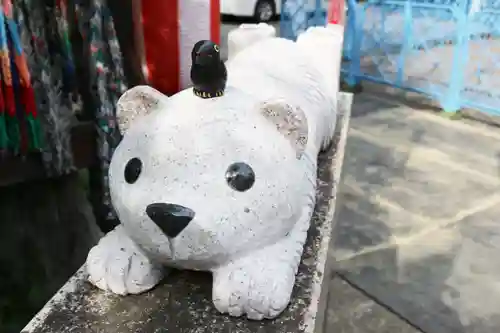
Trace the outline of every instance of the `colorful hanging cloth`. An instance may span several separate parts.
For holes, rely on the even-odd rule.
[[[23,106],[22,108],[20,77],[16,67],[12,49],[12,42],[11,37],[8,33],[7,37],[7,41],[9,50],[9,56],[11,72],[12,88],[13,86],[15,108],[16,112],[16,116],[19,127],[20,139],[19,146],[19,150],[21,153],[25,153],[28,151],[29,141],[29,136],[27,132],[26,119]]]
[[[3,9],[6,19],[7,31],[9,35],[11,55],[19,80],[19,94],[20,106],[24,112],[24,117],[27,135],[27,149],[32,150],[40,150],[42,141],[41,130],[36,107],[34,90],[31,81],[31,76],[28,69],[28,65],[23,50],[17,24],[14,19],[11,0],[3,0]]]
[[[82,88],[76,77],[75,58],[69,36],[69,15],[77,18],[78,29],[88,48],[90,56],[85,59],[86,53],[76,55],[91,68],[89,88],[93,98],[89,103],[94,106],[96,124],[98,128],[98,151],[101,162],[103,192],[108,219],[113,220],[117,217],[109,201],[108,181],[109,162],[120,137],[116,124],[116,103],[119,97],[126,89],[123,71],[122,58],[111,14],[104,0],[73,0],[70,7],[65,0],[0,0],[2,11],[0,21],[0,78],[3,82],[0,86],[0,151],[8,147],[19,149],[25,136],[30,148],[42,148],[42,155],[49,174],[56,175],[74,170],[70,141],[70,129],[76,110],[82,109],[79,88]]]
[[[7,151],[8,147],[7,125],[6,120],[5,104],[3,96],[3,89],[1,83],[0,85],[0,151],[1,155],[5,155]],[[2,76],[2,75],[0,70],[0,81]]]
[[[46,118],[47,102],[48,98],[42,80],[42,72],[38,59],[33,50],[32,44],[36,41],[29,28],[29,23],[25,17],[26,9],[23,0],[13,0],[11,8],[12,14],[16,22],[17,38],[19,44],[18,49],[22,48],[27,68],[30,69],[28,73],[30,80],[25,76],[25,80],[31,84],[33,96],[33,109],[35,110],[32,123],[35,128],[32,134],[34,137],[38,136],[39,144],[39,148],[41,148],[43,161],[47,171],[52,160],[52,155],[50,142],[44,134],[46,129],[50,129],[46,123]],[[37,149],[36,141],[32,147]],[[28,104],[26,109],[30,110],[31,106]],[[31,122],[29,115],[27,123]],[[14,31],[14,27],[9,29]]]
[[[74,115],[82,106],[79,90],[81,86],[76,77],[75,58],[70,40],[68,17],[78,18],[77,23],[81,34],[89,45],[90,57],[85,59],[86,52],[81,55],[83,62],[88,62],[92,70],[89,89],[93,96],[91,105],[95,105],[95,117],[99,135],[98,139],[99,155],[101,159],[102,178],[103,186],[107,189],[107,176],[110,158],[119,139],[119,133],[116,126],[116,102],[125,89],[121,56],[112,18],[104,0],[73,0],[70,7],[65,0],[0,0],[1,7],[0,30],[0,79],[3,83],[0,87],[0,150],[10,147],[18,152],[24,141],[29,149],[42,149],[42,156],[49,174],[56,175],[74,170],[70,141],[70,130]],[[106,190],[105,197],[105,204],[110,205],[109,194]],[[109,207],[109,217],[114,219],[114,211]]]
[[[117,216],[111,204],[109,191],[108,176],[109,162],[118,142],[119,134],[116,121],[116,102],[121,94],[126,90],[123,72],[122,59],[111,14],[105,0],[92,0],[88,6],[80,0],[76,0],[76,6],[80,31],[88,43],[90,50],[90,68],[95,70],[91,74],[91,84],[98,89],[92,90],[97,108],[95,117],[97,122],[98,132],[98,152],[101,163],[103,194],[103,203],[106,211],[105,216],[101,217],[111,221],[116,220]],[[87,21],[90,16],[90,22]]]
[[[74,170],[73,158],[71,149],[70,132],[73,119],[72,104],[65,90],[63,80],[66,63],[63,44],[63,40],[60,36],[56,16],[57,11],[53,2],[42,0],[13,0],[15,16],[18,23],[20,40],[27,58],[27,62],[33,77],[32,81],[37,109],[39,110],[42,131],[41,136],[44,142],[42,154],[47,173],[51,175],[60,175]]]
[[[20,148],[20,134],[19,123],[16,114],[15,98],[12,78],[7,35],[5,11],[2,4],[0,16],[0,63],[3,82],[4,104],[6,113],[5,114],[8,142],[8,146],[14,153],[18,153]]]
[[[72,112],[75,113],[81,112],[82,107],[82,103],[78,89],[78,86],[76,78],[76,68],[69,33],[68,11],[70,10],[67,4],[66,0],[57,0],[56,2],[55,15],[59,36],[61,40],[61,54],[63,57],[63,81],[64,93],[68,95],[68,97],[72,104]]]

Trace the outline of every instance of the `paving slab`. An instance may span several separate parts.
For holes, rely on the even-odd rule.
[[[500,331],[500,264],[497,259],[500,254],[500,134],[497,128],[474,123],[446,119],[432,112],[418,111],[402,103],[363,93],[356,97],[352,112],[353,116],[346,151],[344,177],[341,194],[344,199],[338,222],[335,245],[331,253],[338,261],[338,270],[343,277],[427,333],[491,333]]]
[[[334,275],[330,285],[330,298],[328,304],[328,318],[325,323],[325,328],[323,332],[348,333],[421,333],[420,330],[412,326],[393,313],[388,310],[360,291],[355,288],[338,275]]]
[[[460,221],[423,234],[410,241],[392,245],[377,251],[365,253],[350,260],[341,262],[340,268],[347,278],[381,302],[392,308],[401,315],[426,332],[493,333],[499,331],[500,319],[498,307],[500,300],[500,264],[496,259],[500,251],[500,230],[498,226],[499,204],[486,210],[476,213]]]

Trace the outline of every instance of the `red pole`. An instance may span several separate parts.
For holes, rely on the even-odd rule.
[[[339,45],[333,52],[332,57],[336,58],[336,69],[331,70],[339,74],[340,72],[341,62],[343,51],[343,41],[345,22],[345,0],[330,0],[329,3],[327,17],[328,15],[327,23],[327,27],[333,32],[338,36],[336,36],[340,41]],[[335,78],[332,83],[334,92],[339,92],[339,78]]]
[[[187,86],[189,81],[186,77],[187,62],[190,62],[191,44],[200,39],[210,39],[216,43],[220,43],[220,0],[206,0],[202,3],[198,0],[133,0],[134,6],[134,20],[137,43],[137,51],[141,54],[145,76],[149,85],[168,95],[174,94]],[[199,17],[191,12],[191,6],[204,17],[200,17],[201,25],[195,20]]]
[[[149,84],[167,95],[175,93],[179,90],[179,76],[178,74],[179,62],[177,54],[179,49],[178,10],[178,0],[142,0],[142,27],[145,49],[145,60],[148,71]]]
[[[211,18],[210,25],[210,30],[211,40],[215,43],[220,45],[220,0],[211,0],[210,5],[210,14]]]
[[[328,24],[340,25],[344,26],[345,16],[345,0],[331,0],[329,1],[328,10]]]

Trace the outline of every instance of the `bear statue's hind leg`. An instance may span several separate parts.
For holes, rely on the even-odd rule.
[[[283,239],[276,243],[250,253],[246,256],[241,257],[213,270],[213,301],[215,306],[220,312],[239,317],[246,314],[249,319],[259,320],[265,318],[276,318],[289,304],[296,277],[314,206],[315,199],[314,188],[307,198],[307,203],[304,207],[302,215],[295,225],[293,231]]]
[[[98,244],[91,249],[87,257],[86,266],[89,281],[100,289],[110,291],[116,294],[124,295],[129,294],[137,294],[148,290],[155,286],[162,278],[164,273],[162,269],[153,263],[128,236],[122,226],[118,225],[115,229],[107,234],[100,240]]]

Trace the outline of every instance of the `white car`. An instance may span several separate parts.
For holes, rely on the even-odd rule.
[[[279,15],[281,11],[281,0],[221,0],[220,3],[221,10],[221,14],[242,17],[253,17],[256,21],[261,22],[267,22],[271,20],[275,15]]]
[[[252,17],[259,22],[267,22],[277,15],[281,13],[282,0],[220,0],[221,14],[242,17]],[[308,6],[313,11],[316,0],[308,0]],[[327,8],[328,0],[323,0],[324,8]]]

